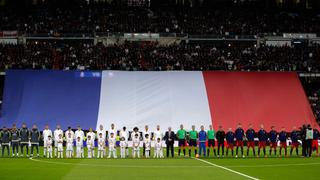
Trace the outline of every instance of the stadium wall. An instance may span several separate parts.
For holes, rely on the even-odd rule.
[[[9,70],[6,75],[2,114],[0,125],[11,126],[14,122],[20,126],[24,121],[30,126],[36,123],[41,129],[46,123],[53,127],[57,124],[61,124],[63,128],[70,126],[75,127],[80,124],[84,129],[96,128],[101,124],[108,128],[112,122],[120,128],[125,125],[129,130],[136,126],[142,129],[144,125],[149,125],[152,131],[159,124],[163,129],[169,126],[176,130],[182,123],[188,130],[193,124],[197,126],[213,124],[216,129],[221,124],[225,129],[229,127],[235,128],[240,121],[245,128],[251,122],[257,130],[263,123],[268,130],[272,124],[279,130],[282,126],[289,130],[294,126],[299,126],[303,124],[311,124],[318,127],[300,81],[296,73],[278,72],[205,72],[193,71],[149,72],[103,71],[43,71],[21,70]]]

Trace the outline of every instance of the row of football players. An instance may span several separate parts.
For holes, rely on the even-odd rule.
[[[117,158],[116,137],[114,132],[111,132],[108,138],[108,158]],[[97,158],[104,158],[106,154],[106,146],[105,139],[102,133],[98,133],[98,139]],[[140,158],[140,146],[141,142],[138,134],[134,134],[134,136],[132,139],[132,157],[135,158],[135,157]],[[88,135],[86,139],[87,154],[87,158],[95,158],[95,149],[94,140],[91,135]],[[73,138],[69,132],[66,138],[66,157],[70,158],[74,157],[74,147]],[[75,158],[85,158],[84,151],[83,140],[77,136],[75,145],[76,147],[76,151]],[[123,136],[120,140],[120,157],[125,158],[129,156],[129,148],[128,143]],[[56,148],[57,146],[56,154],[57,158],[63,158],[64,151],[63,144],[64,139],[60,133],[56,141],[57,143]],[[163,158],[162,142],[159,137],[154,144],[154,158]],[[46,154],[47,158],[53,158],[53,141],[50,134],[45,142]],[[147,133],[143,142],[145,151],[145,157],[150,159],[151,147],[151,140]]]
[[[94,154],[92,150],[95,148],[95,140],[97,140],[99,150],[105,149],[106,139],[108,143],[110,156],[112,155],[116,142],[117,131],[114,124],[111,124],[111,128],[107,131],[105,131],[101,124],[96,133],[90,128],[86,135],[79,125],[78,128],[75,132],[69,127],[67,131],[63,132],[63,131],[58,124],[53,132],[50,130],[48,124],[43,131],[42,136],[44,145],[43,152],[44,156],[49,156],[49,152],[53,152],[55,157],[62,157],[63,145],[66,141],[67,157],[71,157],[70,151],[73,150],[73,145],[75,144],[78,150],[82,148],[82,157],[83,155],[83,142],[86,141],[90,158],[90,153]],[[31,147],[31,157],[34,153],[34,149],[36,149],[37,157],[39,156],[39,143],[41,139],[41,134],[36,125],[35,125],[30,129],[27,128],[26,124],[23,124],[21,129],[17,129],[15,123],[10,130],[8,128],[4,127],[0,133],[0,138],[2,150],[2,157],[6,149],[9,157],[10,152],[10,145],[12,148],[12,156],[19,156],[19,146],[22,157],[26,152],[26,156],[29,157],[29,147]],[[140,155],[136,153],[139,149],[138,144],[143,140],[143,153],[150,151],[151,135],[152,133],[148,131],[148,126],[146,126],[142,136],[138,129],[139,128],[134,128],[131,136],[134,148],[133,153]],[[129,133],[124,126],[120,133],[120,146],[128,148]],[[156,142],[159,138],[159,143],[155,142],[156,149],[162,149],[161,141],[163,136],[160,130],[160,126],[157,126],[157,130],[153,134],[153,138]],[[128,155],[128,149],[126,152],[122,153]],[[162,158],[162,153],[157,155]],[[108,140],[105,133],[108,132]],[[103,155],[106,153],[100,154]]]
[[[319,149],[319,131],[316,129],[311,127],[311,125],[305,126],[305,128],[302,128],[298,131],[294,126],[291,132],[287,132],[283,126],[280,132],[276,131],[274,126],[271,127],[270,133],[265,130],[263,125],[260,126],[260,129],[257,133],[253,128],[251,123],[248,128],[245,132],[240,123],[239,123],[237,128],[234,132],[230,127],[226,133],[221,125],[215,135],[215,140],[216,138],[218,145],[215,149],[215,142],[208,139],[208,148],[207,155],[210,151],[210,147],[213,147],[215,156],[219,157],[220,155],[224,156],[225,145],[227,157],[230,150],[233,157],[234,153],[234,145],[236,148],[236,157],[238,157],[238,150],[240,150],[243,158],[244,156],[244,143],[246,140],[247,148],[247,157],[249,154],[249,150],[252,149],[254,157],[256,155],[255,142],[255,137],[257,134],[258,144],[258,152],[257,157],[261,157],[260,156],[261,149],[265,157],[267,156],[266,151],[266,147],[268,143],[270,147],[269,150],[270,157],[273,150],[275,156],[277,153],[278,141],[280,147],[279,152],[279,156],[283,155],[282,154],[282,150],[284,150],[284,155],[287,156],[287,149],[289,142],[291,143],[290,154],[291,156],[294,149],[296,150],[296,155],[299,156],[298,149],[301,142],[302,148],[302,156],[311,157],[313,149],[317,151],[316,152],[317,156],[319,156],[318,147]],[[216,156],[216,149],[218,151]],[[221,149],[222,153],[219,153]],[[180,148],[179,149],[179,155],[180,153]],[[190,156],[190,149],[189,154]]]
[[[229,130],[226,134],[221,127],[216,133],[210,124],[208,131],[205,131],[203,126],[201,127],[201,131],[197,131],[193,125],[190,131],[186,131],[182,124],[176,135],[169,127],[164,138],[159,126],[157,126],[157,130],[153,133],[153,139],[163,139],[166,141],[167,149],[167,156],[169,155],[168,151],[169,149],[173,150],[173,144],[175,140],[178,140],[179,148],[178,154],[183,150],[185,156],[185,147],[189,145],[189,156],[191,156],[191,149],[195,149],[195,155],[197,155],[197,145],[199,142],[199,149],[203,149],[204,156],[209,155],[211,148],[215,146],[215,139],[218,143],[218,156],[220,156],[219,150],[222,148],[222,156],[224,153],[224,143],[227,142],[227,150],[229,149],[233,152],[233,145],[236,144],[236,156],[238,156],[238,149],[240,149],[242,156],[244,155],[243,150],[244,140],[246,140],[248,148],[252,148],[255,155],[254,141],[255,143],[255,136],[257,135],[259,142],[258,155],[260,155],[260,148],[265,152],[265,147],[268,140],[270,147],[270,156],[271,154],[271,149],[277,150],[277,141],[280,141],[280,148],[285,150],[286,155],[287,141],[288,135],[284,128],[282,129],[280,133],[276,132],[274,126],[268,134],[262,125],[260,130],[256,133],[250,124],[246,132],[245,132],[240,123],[235,131]],[[1,133],[2,155],[4,154],[4,149],[7,148],[9,152],[10,139],[14,156],[18,152],[18,147],[21,146],[21,153],[24,154],[23,149],[26,145],[27,155],[28,157],[28,143],[31,147],[31,154],[33,154],[33,149],[36,148],[38,157],[39,155],[39,148],[40,133],[35,125],[30,131],[24,123],[22,127],[19,131],[15,126],[9,132],[5,127]],[[47,125],[43,131],[44,149],[44,155],[47,155],[48,144],[49,135],[51,140],[53,138],[55,156],[58,156],[58,148],[61,144],[59,146],[59,141],[63,143],[63,140],[70,143],[79,138],[81,142],[90,138],[89,147],[93,145],[96,138],[99,142],[99,139],[91,128],[85,137],[84,133],[79,126],[74,133],[70,127],[64,134],[59,125],[58,125],[53,134]],[[298,134],[301,133],[299,139],[301,139],[303,145],[309,145],[305,147],[310,147],[312,140],[316,146],[318,143],[319,133],[316,129],[312,129],[308,132],[302,133],[298,131],[294,128],[290,136],[292,144],[291,154],[294,147],[298,153]],[[151,139],[152,134],[146,125],[145,129],[142,133],[142,137],[139,140]],[[103,142],[106,142],[106,132],[101,125],[97,131],[98,135],[102,134]],[[119,137],[124,137],[125,141],[128,141],[129,134],[124,127],[120,132]],[[113,123],[108,131],[108,139],[112,133],[114,137],[117,135],[117,131]],[[140,133],[138,128],[134,128],[131,137],[134,138],[136,134],[140,137]],[[145,138],[145,134],[149,136],[149,138]],[[214,154],[216,154],[216,149],[214,147]],[[207,153],[206,152],[206,146],[208,146]],[[209,144],[205,144],[206,140]],[[143,150],[145,151],[145,144]]]
[[[137,127],[134,128],[131,134],[126,130],[124,126],[117,136],[118,131],[112,122],[110,129],[109,128],[107,132],[101,124],[95,134],[91,127],[88,132],[84,136],[84,133],[79,126],[74,133],[70,127],[65,133],[65,137],[63,139],[63,131],[61,130],[59,124],[53,134],[54,139],[53,139],[55,151],[54,152],[56,157],[61,157],[62,153],[61,154],[63,140],[66,140],[67,157],[71,156],[73,148],[72,143],[75,138],[76,142],[76,157],[83,157],[83,141],[86,141],[87,150],[88,158],[94,157],[95,144],[95,140],[97,140],[98,148],[98,157],[104,157],[106,150],[106,142],[108,142],[108,150],[109,152],[108,157],[116,157],[116,144],[119,139],[120,141],[119,145],[120,147],[120,154],[122,158],[129,156],[129,149],[128,145],[129,135],[132,142],[132,157],[140,157],[140,145],[142,141],[143,147],[143,156],[150,158],[150,153],[152,138],[155,142],[154,143],[155,152],[154,157],[163,158],[162,149],[162,140],[163,136],[160,130],[160,126],[157,126],[156,131],[152,133],[149,130],[148,126],[145,126],[145,130],[141,133]],[[44,147],[44,156],[48,156],[47,155],[48,148],[50,151],[50,142],[46,141],[52,136],[52,132],[47,125],[43,131]],[[108,136],[106,135],[108,131]],[[150,136],[153,134],[153,137]],[[59,149],[60,151],[60,156],[59,153]]]

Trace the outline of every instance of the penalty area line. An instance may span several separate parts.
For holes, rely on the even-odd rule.
[[[253,180],[259,180],[259,179],[245,174],[231,169],[227,168],[223,166],[218,165],[205,160],[193,157],[192,158],[194,159],[210,165],[215,167],[220,168],[225,170],[239,175]]]

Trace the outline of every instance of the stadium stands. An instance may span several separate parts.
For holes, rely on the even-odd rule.
[[[180,8],[172,7],[120,7],[109,4],[88,5],[82,4],[83,5],[66,8],[47,6],[35,6],[28,7],[30,10],[17,13],[11,9],[3,9],[0,14],[0,30],[17,30],[22,34],[47,34],[54,35],[68,33],[83,33],[116,32],[158,32],[162,33],[166,32],[177,33],[226,35],[224,34],[250,35],[262,35],[265,33],[279,34],[285,32],[316,33],[320,33],[320,19],[319,12],[315,11],[303,11],[254,8],[249,6],[223,7],[206,7],[196,8],[184,7]]]
[[[289,71],[312,72],[319,72],[320,68],[318,61],[320,57],[320,45],[315,44],[311,46],[293,47],[283,46],[285,47],[262,46],[258,48],[253,46],[225,46],[219,47],[212,44],[186,44],[160,45],[156,43],[140,44],[127,42],[121,45],[111,45],[106,46],[102,44],[92,45],[93,44],[80,43],[73,45],[67,44],[57,47],[56,44],[46,43],[29,43],[25,45],[0,45],[0,69],[43,69],[86,70],[101,70],[105,69],[112,70],[153,70],[157,71],[172,70],[217,70],[240,71]]]

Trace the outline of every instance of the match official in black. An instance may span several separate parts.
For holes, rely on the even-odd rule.
[[[217,154],[218,152],[218,158],[220,155],[220,146],[222,151],[222,156],[224,156],[224,141],[226,136],[225,132],[222,128],[222,126],[219,126],[219,129],[216,134],[216,138],[218,142],[218,149]]]
[[[169,157],[169,151],[171,151],[171,156],[174,157],[174,145],[175,133],[171,130],[171,126],[170,128],[169,126],[168,131],[166,131],[164,138],[166,145],[166,156]]]

